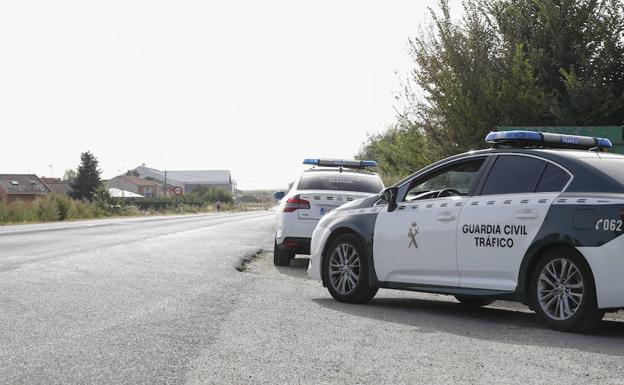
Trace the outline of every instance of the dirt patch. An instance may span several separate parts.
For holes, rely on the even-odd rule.
[[[249,266],[254,260],[258,258],[265,252],[263,249],[259,249],[258,251],[253,254],[251,254],[242,258],[239,263],[238,266],[235,267],[237,271],[241,272],[245,272],[249,271]]]

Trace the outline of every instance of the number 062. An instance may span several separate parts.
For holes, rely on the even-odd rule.
[[[623,224],[623,220],[619,220],[599,219],[595,227],[596,230],[613,231],[621,232],[622,230]]]

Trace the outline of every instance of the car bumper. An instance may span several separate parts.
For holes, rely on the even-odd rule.
[[[315,280],[322,281],[322,256],[324,248],[328,238],[331,233],[328,228],[321,227],[317,227],[312,236],[311,244],[310,249],[310,259],[308,269],[308,274],[310,278]]]
[[[586,259],[592,271],[595,283],[598,307],[602,309],[624,308],[624,256],[622,250],[624,250],[624,235],[623,235],[600,247],[579,247],[578,250]]]
[[[291,213],[282,214],[280,213],[277,220],[276,227],[276,242],[279,244],[283,244],[286,238],[304,238],[311,239],[314,230],[319,220],[301,220]]]
[[[283,250],[293,252],[296,254],[302,254],[306,255],[310,254],[310,246],[311,240],[310,238],[296,237],[284,237],[281,243],[277,243],[277,247]]]

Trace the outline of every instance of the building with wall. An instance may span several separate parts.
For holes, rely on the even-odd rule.
[[[134,176],[121,175],[104,182],[104,185],[109,189],[113,188],[122,191],[128,191],[146,198],[155,198],[159,197],[160,183]]]
[[[200,186],[215,187],[224,189],[228,191],[232,192],[234,188],[234,184],[229,170],[185,170],[181,171],[175,170],[170,170],[164,171],[144,166],[139,166],[129,172],[142,178],[149,178],[164,183],[166,178],[167,185],[176,186],[180,186],[185,193],[189,193]]]
[[[62,194],[67,195],[71,195],[72,189],[68,181],[65,181],[59,178],[41,177],[41,181],[46,184],[50,190],[54,193]]]
[[[39,178],[33,174],[0,174],[0,201],[10,204],[16,201],[23,201],[29,203],[33,201],[38,197],[47,194],[51,192],[50,188]]]

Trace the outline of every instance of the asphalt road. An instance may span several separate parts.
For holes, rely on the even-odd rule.
[[[272,212],[137,219],[121,219],[59,224],[0,227],[0,384],[139,384],[184,383],[189,363],[212,344],[225,316],[236,306],[247,282],[246,277],[235,269],[242,258],[256,254],[263,247],[271,246]]]
[[[228,316],[210,350],[202,351],[187,375],[187,383],[323,384],[624,384],[624,323],[621,314],[609,315],[596,332],[589,335],[570,334],[552,331],[539,322],[533,313],[520,304],[499,301],[483,309],[467,309],[448,296],[381,290],[368,305],[349,305],[336,302],[318,282],[306,278],[307,259],[297,259],[288,267],[274,268],[271,254],[265,254],[250,265],[249,282],[239,304]]]
[[[270,251],[253,260],[242,273],[236,270],[242,259],[272,248],[272,214],[251,213],[95,222],[0,228],[0,384],[161,384],[624,384],[624,321],[619,314],[609,316],[595,333],[588,335],[563,334],[546,328],[524,306],[500,301],[484,309],[468,310],[450,297],[384,290],[368,305],[348,305],[335,302],[319,283],[306,278],[307,259],[297,258],[290,267],[274,268]]]

